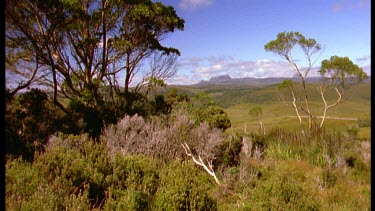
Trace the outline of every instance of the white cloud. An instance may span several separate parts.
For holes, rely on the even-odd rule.
[[[190,79],[192,80],[190,84],[196,83],[202,80],[208,80],[212,77],[228,74],[233,78],[253,77],[257,78],[272,77],[292,77],[294,73],[289,63],[283,61],[265,60],[251,61],[253,60],[241,60],[235,59],[231,57],[211,57],[207,58],[196,59],[188,58],[183,60],[181,68],[185,71],[189,71],[192,76]]]
[[[199,7],[203,7],[211,5],[213,2],[213,0],[181,0],[179,3],[179,7],[182,9],[191,9]]]
[[[166,82],[167,84],[172,85],[189,85],[194,84],[200,81],[194,80],[190,74],[190,76],[185,74],[181,74],[177,73],[176,75],[171,78],[167,79]]]
[[[257,60],[245,60],[235,59],[232,57],[191,57],[181,59],[181,67],[175,76],[166,80],[166,83],[170,85],[190,85],[195,84],[203,80],[208,80],[212,77],[215,77],[223,75],[230,75],[231,78],[242,78],[251,77],[256,78],[279,77],[294,77],[296,74],[288,62],[280,60],[269,60],[265,59]],[[363,63],[359,64],[369,76],[371,73],[371,64],[368,64],[369,57],[356,58],[358,62],[362,61]],[[320,65],[312,67],[307,77],[314,77],[319,76],[318,72]],[[135,86],[142,79],[142,74],[138,73],[134,78],[130,86]],[[120,85],[124,85],[124,78],[120,76],[119,81]],[[304,71],[307,69],[299,65],[300,71]]]

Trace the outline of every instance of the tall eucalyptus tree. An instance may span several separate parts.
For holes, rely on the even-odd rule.
[[[53,89],[53,102],[67,114],[71,111],[60,101],[61,97],[79,101],[87,106],[96,107],[102,105],[104,97],[99,88],[104,86],[109,87],[112,94],[111,102],[116,103],[116,98],[113,93],[126,96],[130,91],[130,83],[139,70],[143,61],[155,53],[161,53],[165,56],[181,55],[177,48],[163,46],[161,41],[166,35],[175,31],[184,29],[184,20],[177,15],[173,7],[149,0],[6,0],[5,16],[6,24],[6,73],[9,92],[14,95],[19,90],[35,85],[43,85]],[[119,84],[120,77],[124,78],[123,84]],[[121,85],[124,89],[120,90]]]
[[[307,114],[309,118],[309,128],[311,128],[314,121],[314,116],[311,111],[309,101],[306,83],[306,79],[310,72],[312,67],[316,60],[313,61],[313,55],[320,51],[322,49],[321,45],[317,43],[315,39],[308,39],[304,37],[301,33],[297,32],[282,32],[278,34],[276,39],[269,42],[264,46],[265,50],[272,52],[280,56],[289,62],[293,69],[296,74],[300,79],[303,92],[304,106],[300,106],[299,110],[301,110]],[[303,68],[297,64],[297,60],[293,56],[292,50],[299,46],[302,51],[302,53],[305,58],[307,62],[306,66],[307,67]]]

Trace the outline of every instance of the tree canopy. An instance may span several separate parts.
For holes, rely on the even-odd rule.
[[[367,78],[367,74],[363,70],[363,69],[356,65],[347,57],[332,56],[329,60],[327,59],[322,61],[321,67],[319,73],[323,79],[332,81],[336,86],[340,86],[343,88],[345,88],[351,84],[362,80]]]
[[[42,85],[53,88],[55,103],[64,110],[67,110],[58,101],[57,95],[70,99],[77,98],[81,100],[85,97],[92,101],[95,107],[102,99],[99,90],[99,86],[109,86],[112,91],[119,91],[119,78],[123,76],[124,80],[125,93],[129,91],[129,85],[141,66],[142,61],[154,53],[161,52],[166,56],[173,54],[181,55],[177,48],[163,46],[161,40],[169,33],[184,29],[184,20],[177,15],[173,7],[149,0],[117,0],[113,1],[103,0],[32,0],[22,1],[18,0],[12,1],[6,0],[6,62],[7,82],[16,78],[14,91],[33,85]]]
[[[367,78],[367,74],[359,66],[355,64],[347,57],[332,56],[331,58],[322,61],[320,70],[317,72],[322,76],[323,80],[319,88],[320,93],[324,106],[322,119],[320,125],[321,128],[324,123],[327,113],[328,109],[333,107],[340,103],[343,97],[345,89],[349,88],[352,85]],[[337,99],[335,99],[332,103],[328,103],[325,94],[330,88],[335,91],[337,95]]]
[[[315,39],[307,38],[298,32],[282,32],[278,34],[276,39],[269,42],[264,46],[265,51],[273,52],[278,55],[285,59],[289,62],[293,69],[300,79],[305,103],[304,107],[300,106],[299,110],[300,109],[304,112],[309,116],[309,128],[311,128],[313,124],[314,119],[310,109],[309,101],[308,96],[306,85],[306,79],[315,61],[312,60],[313,55],[318,52],[322,49],[321,45],[317,43]],[[307,62],[306,68],[302,68],[297,64],[297,60],[293,57],[292,50],[299,46],[300,47]]]

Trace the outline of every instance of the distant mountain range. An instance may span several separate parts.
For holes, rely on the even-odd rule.
[[[210,80],[206,81],[203,80],[192,86],[197,86],[218,85],[222,85],[241,86],[245,86],[243,85],[260,87],[263,86],[277,84],[281,83],[284,80],[291,80],[295,82],[300,82],[300,78],[296,77],[291,78],[285,77],[279,77],[257,78],[250,77],[242,78],[232,78],[228,75],[223,75],[219,76],[210,78]],[[316,83],[321,81],[321,77],[307,77],[306,80],[307,83]],[[367,83],[371,82],[371,76],[370,75],[369,78],[365,80],[363,81]]]

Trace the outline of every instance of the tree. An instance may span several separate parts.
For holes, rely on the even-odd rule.
[[[291,101],[292,101],[292,105],[296,112],[297,117],[298,117],[301,128],[302,135],[303,133],[304,135],[304,131],[302,119],[300,114],[299,111],[300,106],[298,105],[297,104],[296,91],[293,85],[293,84],[292,80],[283,80],[281,84],[278,85],[278,96],[281,101],[288,105],[288,103],[286,97],[287,94],[290,94],[292,98]]]
[[[263,119],[262,114],[262,108],[258,106],[256,106],[254,107],[249,110],[249,114],[257,119],[260,125],[260,130],[262,134],[265,134],[265,129],[262,119]]]
[[[229,118],[227,114],[224,110],[224,109],[217,105],[213,100],[208,94],[209,93],[202,92],[200,93],[199,93],[193,97],[194,101],[192,103],[193,114],[195,118],[195,119],[198,123],[203,122],[207,122],[211,127],[215,127],[220,129],[225,130],[231,127],[231,123]]]
[[[48,102],[48,97],[46,93],[38,89],[32,89],[29,91],[7,99],[5,116],[7,124],[5,125],[6,137],[6,154],[10,154],[14,156],[18,156],[20,155],[26,160],[32,160],[35,152],[39,152],[44,150],[44,147],[48,140],[49,136],[55,132],[59,127],[60,123],[59,118],[59,113],[52,107],[50,102]]]
[[[135,88],[136,91],[139,91],[142,87],[146,87],[146,94],[150,91],[155,91],[156,86],[165,87],[166,85],[165,80],[172,77],[176,74],[178,69],[181,65],[177,62],[178,56],[179,55],[174,54],[166,55],[168,54],[158,52],[154,54],[149,63],[150,71],[149,71],[143,76],[142,80]]]
[[[314,119],[310,109],[308,96],[306,84],[306,79],[312,67],[316,60],[312,62],[312,56],[321,50],[321,45],[317,43],[315,39],[308,39],[304,37],[301,33],[297,32],[282,32],[277,35],[277,39],[273,40],[269,42],[264,46],[265,50],[275,53],[288,61],[291,65],[296,74],[301,79],[301,85],[303,89],[303,95],[305,103],[304,107],[300,105],[300,109],[308,115],[309,119],[309,127],[311,130]],[[293,58],[292,51],[295,47],[295,46],[299,46],[307,62],[307,67],[303,69],[299,67],[295,59]]]
[[[70,112],[61,102],[59,96],[72,100],[76,97],[86,105],[97,107],[103,105],[103,97],[100,91],[100,87],[109,86],[111,90],[119,95],[119,74],[124,75],[124,93],[128,93],[130,84],[134,76],[138,72],[143,60],[157,52],[162,52],[167,55],[175,54],[180,55],[178,49],[163,46],[160,42],[165,35],[184,28],[184,20],[178,17],[173,7],[149,0],[72,0],[68,1],[62,0],[32,0],[22,1],[18,0],[12,1],[6,0],[6,58],[6,72],[18,75],[20,81],[18,86],[10,93],[14,93],[37,82],[54,90],[53,102],[65,112]],[[112,97],[112,103],[116,103],[116,98]],[[29,79],[25,82],[21,83],[24,78]],[[28,67],[22,69],[22,65]]]
[[[348,57],[343,57],[333,56],[328,60],[323,60],[320,68],[319,73],[323,79],[322,83],[319,87],[320,94],[324,104],[323,114],[322,119],[319,126],[323,127],[327,112],[331,108],[339,104],[343,98],[344,91],[352,85],[362,80],[367,78],[367,74],[363,70],[363,69],[354,64]],[[330,104],[327,101],[325,94],[329,89],[333,89],[337,95],[337,99]]]
[[[58,107],[69,117],[76,116],[72,121],[78,121],[82,117],[86,122],[86,130],[96,133],[100,132],[103,122],[112,123],[123,116],[127,110],[137,107],[137,101],[143,101],[143,96],[131,91],[130,84],[135,75],[139,72],[143,62],[155,54],[161,53],[164,58],[169,56],[174,58],[180,55],[179,50],[172,47],[166,47],[161,44],[161,40],[168,34],[184,28],[184,20],[177,15],[173,7],[149,0],[25,0],[7,0],[5,10],[6,18],[6,65],[7,81],[10,95],[17,93],[21,89],[40,84],[53,90],[53,103]],[[153,74],[152,83],[160,81],[164,75]],[[120,89],[120,78],[124,78],[123,85],[124,89]],[[92,122],[91,114],[95,114],[95,123]],[[17,79],[12,84],[10,79]]]

